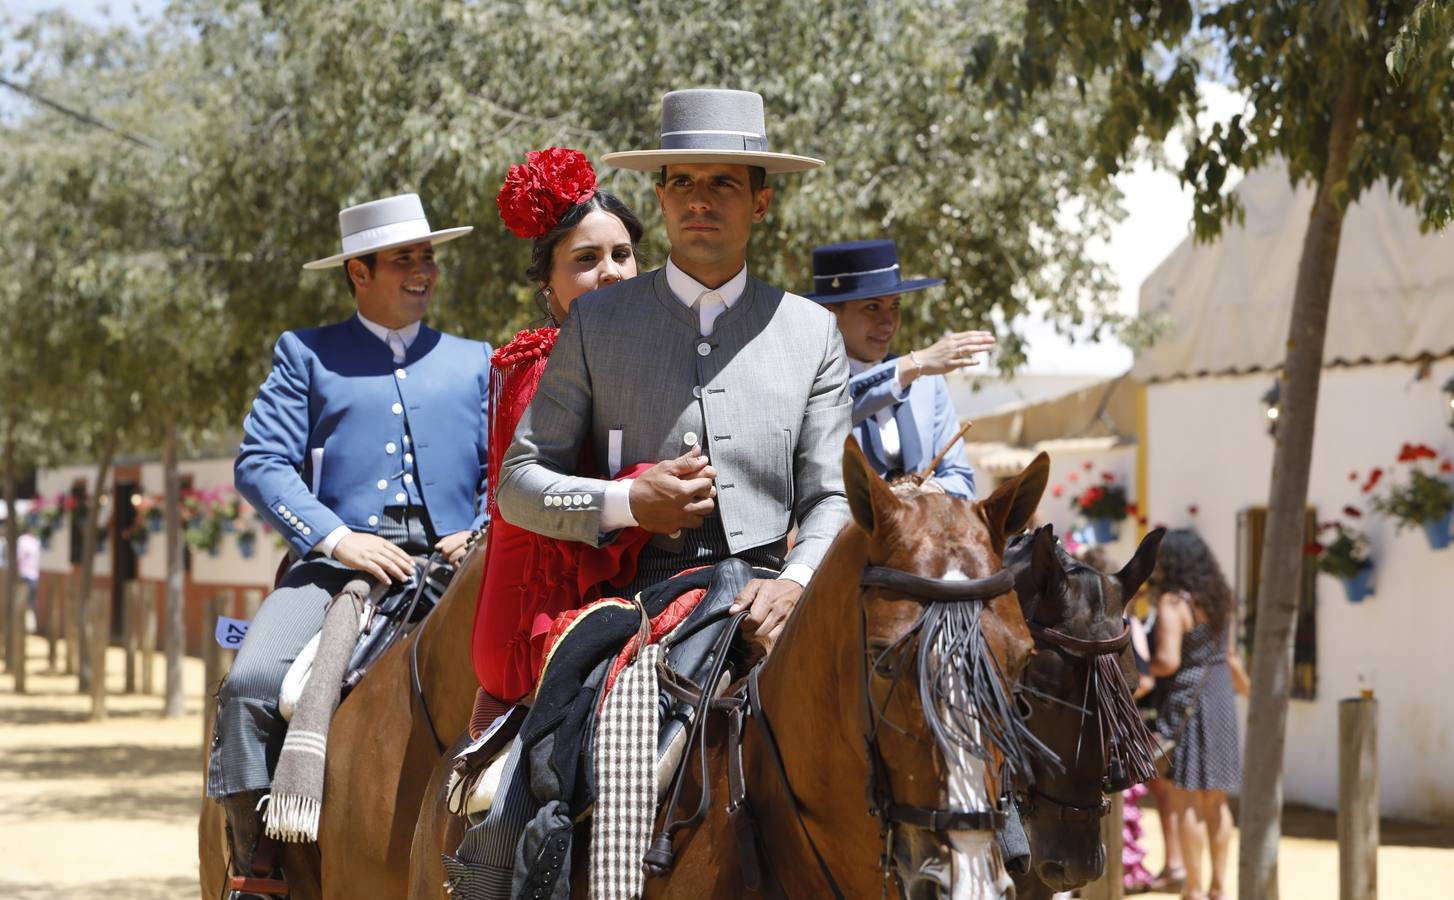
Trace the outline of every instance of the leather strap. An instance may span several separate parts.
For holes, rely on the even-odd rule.
[[[1098,656],[1121,652],[1131,641],[1131,628],[1129,620],[1123,619],[1123,631],[1116,637],[1104,640],[1091,640],[1079,638],[1031,621],[1027,625],[1033,637],[1064,651],[1081,656]]]
[[[960,602],[989,600],[1009,592],[1014,588],[1014,576],[1010,570],[1004,569],[983,578],[968,580],[946,580],[921,576],[897,569],[879,566],[866,566],[861,576],[860,585],[865,588],[878,588],[900,593],[931,602]]]
[[[227,890],[239,892],[272,895],[276,897],[289,897],[289,888],[287,882],[281,879],[232,875],[227,882]]]
[[[891,803],[886,810],[887,818],[896,824],[908,825],[939,833],[964,830],[985,831],[997,831],[1004,827],[1006,820],[1005,814],[997,810],[974,811],[934,809],[897,803]]]

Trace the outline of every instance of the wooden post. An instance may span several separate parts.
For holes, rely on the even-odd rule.
[[[139,591],[141,608],[139,617],[141,657],[141,693],[149,696],[154,694],[154,673],[158,618],[155,592],[152,584],[145,584]]]
[[[135,694],[137,690],[137,677],[139,642],[140,597],[141,593],[139,579],[133,579],[125,585],[122,607],[122,640],[125,662],[124,694]]]
[[[1110,797],[1110,809],[1101,821],[1101,835],[1105,850],[1105,867],[1101,877],[1082,888],[1081,895],[1084,900],[1122,900],[1124,893],[1122,853],[1124,805],[1123,794],[1118,792]]]
[[[1339,704],[1339,788],[1337,822],[1339,850],[1340,900],[1374,900],[1377,896],[1377,851],[1380,835],[1377,742],[1377,703],[1371,690],[1365,690],[1361,697],[1344,699]]]
[[[48,658],[47,674],[58,674],[58,647],[61,637],[60,632],[62,619],[60,598],[64,597],[64,590],[58,592],[47,587],[53,587],[53,580],[43,576],[40,583],[43,592],[41,597],[45,602],[47,624],[46,633],[48,645]]]

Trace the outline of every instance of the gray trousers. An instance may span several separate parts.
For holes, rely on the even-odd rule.
[[[270,593],[251,622],[229,672],[219,690],[207,779],[207,795],[213,797],[267,789],[288,727],[278,710],[278,699],[283,679],[299,654],[322,626],[327,601],[360,573],[329,558],[311,555],[293,564],[277,589]],[[408,513],[398,508],[388,508],[378,533],[412,554],[427,553],[434,542],[421,511]]]
[[[456,856],[446,856],[443,862],[450,896],[456,900],[508,900],[512,898],[514,866],[521,834],[540,807],[519,771],[521,743],[517,737],[509,750],[499,783],[501,788],[485,818],[466,832]]]

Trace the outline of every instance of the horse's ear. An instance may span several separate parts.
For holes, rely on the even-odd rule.
[[[1065,574],[1058,557],[1053,525],[1047,524],[1036,531],[1031,539],[1030,561],[1017,573],[1016,590],[1023,617],[1028,621],[1034,617],[1040,598],[1055,596],[1063,589]]]
[[[872,468],[855,439],[851,435],[845,439],[843,461],[845,491],[850,509],[856,524],[872,536],[883,523],[885,516],[901,503],[887,484]]]
[[[1116,576],[1123,589],[1123,597],[1127,604],[1154,571],[1160,544],[1166,532],[1166,528],[1156,528],[1148,533],[1141,541],[1134,555]]]
[[[1002,547],[1004,537],[1015,534],[1023,530],[1032,518],[1047,485],[1049,473],[1049,456],[1042,450],[1021,473],[1007,481],[994,491],[982,505],[992,531]]]

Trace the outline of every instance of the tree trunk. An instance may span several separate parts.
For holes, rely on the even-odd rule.
[[[108,436],[103,445],[101,458],[97,465],[89,516],[83,538],[82,581],[82,597],[89,605],[89,614],[83,621],[83,627],[88,627],[89,635],[87,644],[91,660],[89,690],[91,700],[90,721],[101,721],[105,720],[106,684],[105,656],[110,643],[111,619],[111,604],[109,594],[104,598],[95,598],[93,589],[96,544],[99,539],[97,528],[102,516],[102,499],[108,490],[108,481],[115,452],[115,439]]]
[[[185,714],[185,697],[182,677],[184,645],[184,550],[181,520],[178,428],[174,419],[166,423],[163,445],[166,569],[164,642],[165,654],[165,717],[177,717]]]
[[[1241,804],[1241,833],[1238,895],[1249,900],[1278,900],[1278,849],[1283,798],[1283,766],[1287,707],[1305,535],[1305,516],[1327,321],[1345,211],[1334,201],[1333,190],[1347,178],[1350,152],[1360,117],[1362,65],[1350,60],[1330,128],[1327,164],[1319,181],[1299,264],[1283,373],[1284,381],[1269,492],[1269,510],[1262,551]]]
[[[13,675],[13,687],[16,694],[26,693],[25,649],[26,645],[25,616],[27,605],[17,589],[19,581],[17,482],[13,425],[7,423],[4,441],[3,486],[7,515],[5,524],[6,560],[3,589],[4,599],[3,606],[6,624],[6,664]]]

